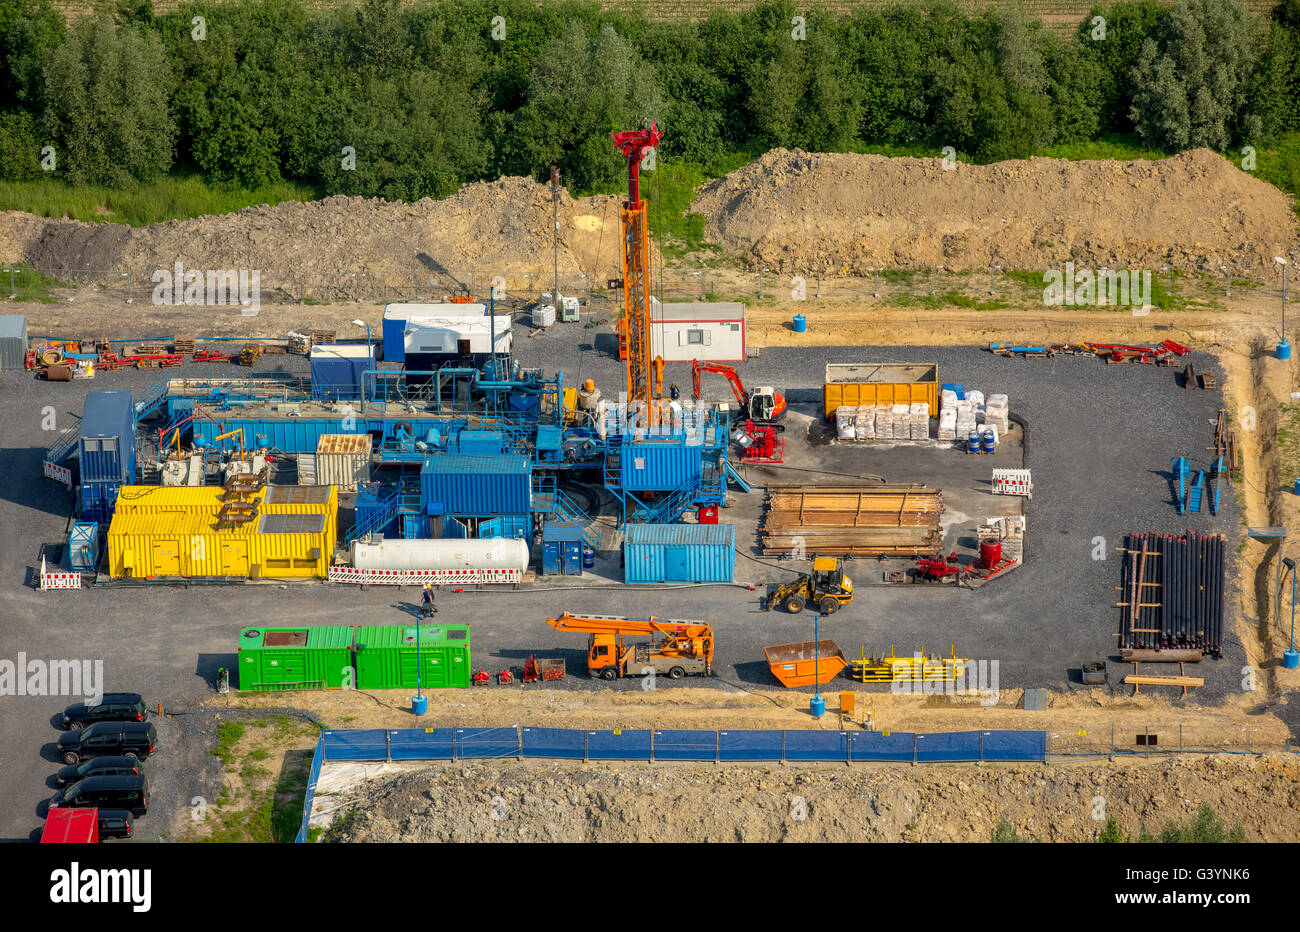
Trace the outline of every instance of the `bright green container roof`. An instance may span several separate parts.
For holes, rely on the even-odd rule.
[[[353,642],[354,629],[350,626],[324,626],[270,627],[255,626],[242,629],[238,645],[241,650],[298,648],[309,649],[351,649]]]
[[[394,625],[358,626],[355,633],[355,646],[359,649],[415,647],[417,625]],[[468,625],[446,624],[422,624],[418,626],[421,646],[436,646],[455,647],[468,649],[470,645],[470,630]]]

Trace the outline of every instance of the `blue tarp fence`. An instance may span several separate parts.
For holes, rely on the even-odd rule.
[[[629,760],[853,762],[890,761],[918,762],[1044,761],[1048,752],[1045,731],[976,731],[927,734],[820,730],[689,730],[655,729],[591,730],[520,727],[371,730],[327,730],[322,733],[317,757],[326,761],[449,760],[514,757],[583,760]]]
[[[921,734],[917,733],[809,730],[682,730],[664,729],[590,730],[522,727],[328,730],[321,733],[311,768],[298,842],[305,841],[321,764],[336,761],[453,760],[499,758],[541,758],[592,761],[839,762],[1044,762],[1047,757],[1047,734],[1041,731],[977,731]]]

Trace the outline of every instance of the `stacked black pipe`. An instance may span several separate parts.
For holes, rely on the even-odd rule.
[[[1120,647],[1143,649],[1198,649],[1217,658],[1221,655],[1223,632],[1225,561],[1223,536],[1189,531],[1181,535],[1148,533],[1126,535],[1122,574]],[[1133,586],[1140,567],[1142,578],[1136,582],[1158,585]],[[1141,557],[1145,543],[1146,559]]]

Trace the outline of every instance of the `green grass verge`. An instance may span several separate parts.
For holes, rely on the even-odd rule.
[[[0,295],[7,297],[12,296],[14,301],[50,304],[57,303],[58,299],[53,293],[54,289],[66,288],[68,284],[48,277],[34,270],[25,263],[16,263],[0,267]]]
[[[197,174],[174,174],[157,182],[121,190],[92,185],[78,186],[53,178],[14,182],[0,182],[0,210],[19,210],[46,217],[65,218],[91,222],[113,222],[139,226],[167,220],[228,213],[256,204],[276,204],[288,200],[307,201],[320,197],[320,192],[311,187],[290,182],[283,182],[257,189],[227,188],[210,184]]]
[[[312,756],[310,750],[287,749],[283,765],[277,774],[263,764],[274,756],[264,747],[252,747],[243,739],[262,738],[269,728],[274,745],[293,743],[293,739],[316,735],[316,727],[278,713],[252,722],[224,722],[219,726],[217,744],[211,753],[222,761],[224,771],[239,774],[244,793],[232,793],[227,783],[209,815],[213,828],[204,841],[224,843],[242,842],[285,843],[294,841],[300,826]]]

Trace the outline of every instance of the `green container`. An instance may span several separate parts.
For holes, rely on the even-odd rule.
[[[469,687],[471,674],[469,626],[445,624],[421,624],[418,629],[420,636],[418,666],[417,662],[416,625],[359,626],[356,630],[355,645],[358,689],[380,689],[417,688],[417,669],[421,670],[420,687],[426,689]]]
[[[237,652],[238,688],[246,691],[335,688],[353,686],[352,646],[354,629],[349,626],[325,626],[321,627],[249,627],[241,630]]]

